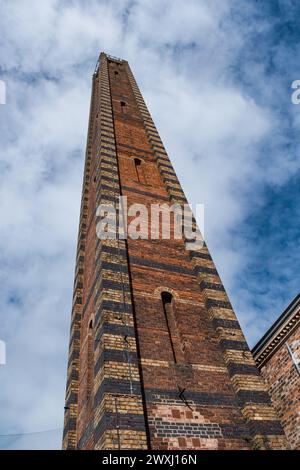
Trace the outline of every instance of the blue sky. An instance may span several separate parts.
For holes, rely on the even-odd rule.
[[[291,103],[291,82],[300,78],[299,62],[299,2],[291,0],[261,2],[229,0],[145,0],[141,1],[51,0],[0,0],[0,78],[7,83],[7,104],[0,106],[0,176],[1,180],[0,275],[0,338],[7,342],[7,365],[0,368],[0,401],[1,419],[0,434],[14,434],[55,429],[49,433],[0,438],[0,448],[59,448],[63,415],[67,349],[84,154],[92,73],[100,51],[128,59],[190,203],[205,203],[205,237],[250,345],[254,344],[299,291],[299,153],[300,107]]]

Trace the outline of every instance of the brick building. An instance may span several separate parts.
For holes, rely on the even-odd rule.
[[[300,294],[297,296],[270,328],[253,349],[253,355],[257,365],[267,385],[272,401],[283,426],[287,439],[289,448],[300,450]]]
[[[101,53],[93,79],[79,230],[72,312],[63,447],[73,449],[285,449],[285,438],[263,381],[259,373],[206,245],[197,251],[186,250],[185,239],[99,239],[96,234],[96,209],[100,203],[115,204],[119,195],[127,196],[129,204],[186,203],[185,197],[164,147],[127,62]]]

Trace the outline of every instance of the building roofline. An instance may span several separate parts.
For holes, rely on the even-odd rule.
[[[300,292],[293,300],[279,317],[267,331],[253,348],[252,353],[258,367],[262,367],[264,364],[277,350],[287,339],[294,330],[300,320]]]
[[[126,60],[109,54],[104,52],[101,52],[99,56],[99,59],[101,55],[104,55],[107,59],[112,61],[121,63],[125,63],[127,62]]]
[[[93,75],[95,77],[99,76],[98,75],[99,68],[101,56],[103,56],[109,61],[116,62],[114,63],[124,64],[128,63],[127,60],[116,57],[111,55],[104,52],[99,53],[99,57],[95,66],[94,72]]]

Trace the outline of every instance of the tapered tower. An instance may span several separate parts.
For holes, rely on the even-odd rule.
[[[214,449],[285,448],[285,438],[272,406],[264,383],[259,373],[206,245],[197,250],[187,249],[186,240],[144,237],[139,239],[99,238],[97,234],[97,209],[100,204],[115,205],[119,214],[119,196],[126,196],[128,205],[141,204],[148,208],[154,204],[186,204],[186,199],[164,147],[127,62],[101,53],[93,78],[76,265],[72,314],[63,447],[70,449]]]

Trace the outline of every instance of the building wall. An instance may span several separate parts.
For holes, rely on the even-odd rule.
[[[128,238],[128,256],[139,349],[141,359],[143,387],[145,391],[147,420],[152,446],[157,449],[204,448],[248,448],[248,444],[243,438],[247,431],[241,411],[235,402],[235,395],[218,341],[205,307],[203,298],[187,251],[183,240],[133,240]],[[145,204],[149,209],[151,203],[170,203],[169,196],[156,164],[153,150],[149,142],[137,104],[125,68],[111,62],[109,67],[115,131],[122,194],[128,198],[128,206],[134,203]],[[173,295],[174,324],[173,331],[169,334],[163,309],[161,294],[165,290]],[[139,181],[135,171],[134,158],[140,158],[143,172],[143,182]],[[180,393],[179,386],[181,390],[186,389],[185,394],[188,398],[188,406],[179,398]],[[124,100],[127,104],[121,109],[120,100]],[[205,400],[211,401],[211,406],[204,405]]]
[[[300,377],[284,342],[272,357],[268,360],[261,370],[262,375],[267,384],[272,401],[283,426],[290,448],[300,450]],[[300,326],[296,330],[287,340],[300,364]]]
[[[119,195],[128,196],[128,204],[174,203],[183,204],[187,201],[127,62],[110,59],[101,53],[99,71],[94,75],[80,223],[72,317],[63,448],[98,449],[144,449],[218,449],[285,448],[285,439],[264,383],[259,373],[206,245],[196,252],[187,250],[183,240],[99,240],[96,236],[96,211],[98,204],[116,202]],[[161,292],[167,292],[173,299],[163,304]],[[137,169],[136,157],[141,161]]]

